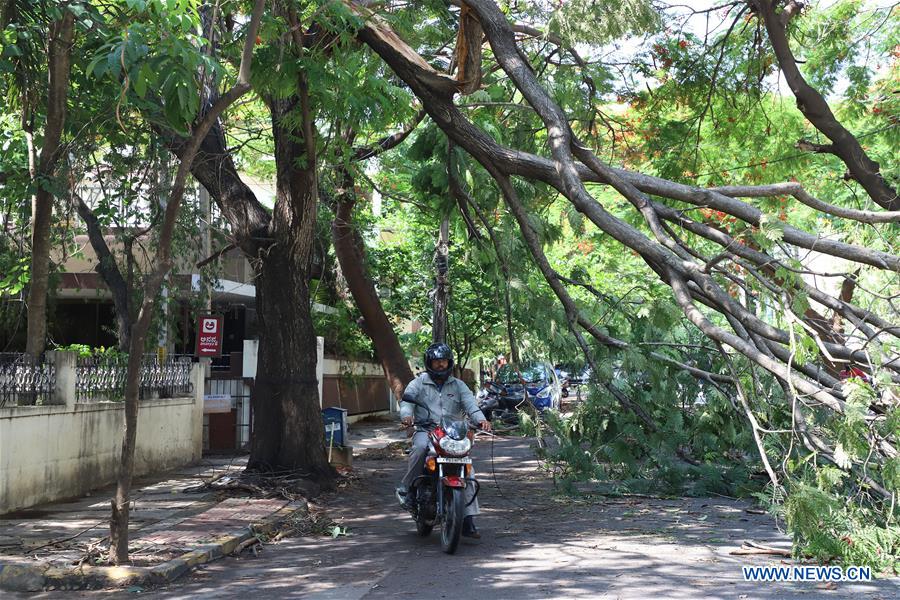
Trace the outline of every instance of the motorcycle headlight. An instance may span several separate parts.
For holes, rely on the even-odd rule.
[[[439,440],[439,444],[442,450],[448,454],[455,455],[463,455],[469,452],[471,448],[471,441],[466,437],[460,440],[455,440],[445,436]]]
[[[536,395],[536,397],[542,399],[546,399],[550,397],[551,395],[551,391],[552,391],[550,386],[548,386],[540,390]]]

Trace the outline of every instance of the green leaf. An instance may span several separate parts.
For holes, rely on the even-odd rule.
[[[763,214],[760,219],[760,226],[759,224],[760,233],[764,238],[772,242],[777,242],[783,239],[785,226],[784,222],[768,214]]]
[[[792,309],[794,313],[801,316],[804,315],[810,306],[807,293],[804,291],[798,291],[794,293],[792,300]]]
[[[135,92],[139,98],[144,99],[146,95],[148,80],[145,69],[147,65],[144,65],[139,71],[133,82],[133,87]]]

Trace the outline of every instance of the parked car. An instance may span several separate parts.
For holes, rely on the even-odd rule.
[[[560,382],[563,398],[567,398],[570,393],[574,393],[574,389],[589,382],[591,377],[591,369],[589,365],[573,363],[562,363],[555,366],[555,371]]]
[[[578,370],[573,372],[569,378],[570,385],[583,385],[589,383],[591,379],[592,373],[590,365],[586,365]]]
[[[526,400],[531,402],[534,407],[540,410],[549,408],[558,409],[560,405],[561,392],[560,383],[552,366],[544,361],[524,361],[517,364],[508,364],[498,369],[494,382],[503,388],[498,400],[500,409],[516,409]]]
[[[561,391],[561,397],[566,399],[569,395],[570,377],[570,372],[566,366],[561,364],[554,365],[554,371],[558,379]]]

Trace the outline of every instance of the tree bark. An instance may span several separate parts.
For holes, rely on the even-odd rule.
[[[324,432],[319,402],[316,374],[316,339],[310,312],[308,267],[289,252],[276,249],[264,260],[257,263],[257,302],[261,340],[256,380],[253,397],[254,421],[248,470],[298,472],[327,488],[335,475],[328,462],[323,442]]]
[[[316,375],[316,339],[310,311],[309,280],[314,247],[318,192],[316,145],[314,123],[305,77],[301,75],[298,82],[298,94],[290,98],[271,100],[276,167],[276,198],[271,227],[272,245],[259,253],[254,260],[257,277],[257,300],[262,340],[253,405],[256,422],[252,436],[248,469],[300,471],[322,486],[329,488],[336,474],[328,462],[323,442],[324,432]],[[299,130],[291,125],[299,110],[301,118]]]
[[[209,193],[230,225],[232,237],[247,257],[253,260],[259,249],[271,243],[270,233],[271,217],[269,213],[258,200],[251,189],[242,181],[227,146],[224,131],[220,123],[216,122],[201,144],[190,172]],[[184,155],[188,140],[156,126],[157,131],[163,138],[170,151],[180,158]]]
[[[407,384],[413,379],[413,374],[393,327],[384,311],[373,282],[365,267],[366,261],[363,240],[351,222],[356,199],[352,179],[345,177],[343,185],[345,192],[338,200],[337,211],[332,224],[332,239],[337,258],[351,294],[366,324],[366,332],[371,338],[394,397],[399,401]]]
[[[145,287],[145,294],[139,315],[132,329],[126,375],[123,436],[115,497],[111,501],[110,537],[109,560],[118,566],[129,560],[129,526],[130,496],[134,466],[142,359],[145,345],[156,302],[156,297],[165,272],[152,274]]]
[[[308,281],[310,258],[304,260],[295,254],[286,259],[282,255],[291,251],[295,238],[312,235],[310,228],[315,224],[315,199],[303,200],[305,185],[295,177],[299,203],[312,202],[312,207],[297,206],[297,219],[293,216],[291,180],[292,163],[305,154],[303,148],[286,148],[283,144],[290,141],[291,132],[278,127],[278,195],[275,210],[271,216],[246,184],[242,182],[227,147],[221,125],[217,123],[203,140],[192,168],[192,174],[208,191],[231,226],[233,239],[250,261],[256,273],[257,307],[261,330],[257,378],[252,399],[254,414],[254,430],[251,441],[251,458],[247,467],[256,470],[295,469],[308,474],[323,473],[326,486],[335,474],[327,465],[327,457],[317,449],[324,437],[316,382],[310,385],[309,380],[315,380],[315,336],[310,322]],[[178,157],[184,156],[185,139],[166,133],[167,145]],[[285,282],[303,280],[303,290],[284,290]],[[291,362],[289,375],[285,375],[282,362]],[[299,356],[303,356],[303,373],[299,374]],[[312,249],[310,240],[306,251],[311,258]],[[311,210],[309,218],[304,217],[304,210]],[[301,389],[298,380],[306,380]],[[297,233],[289,231],[296,224]]]
[[[47,104],[47,116],[40,158],[35,183],[37,189],[32,201],[32,240],[31,279],[29,287],[26,352],[35,357],[43,353],[46,344],[47,322],[46,308],[49,284],[50,238],[54,196],[50,189],[50,181],[54,174],[59,155],[60,143],[66,116],[66,106],[69,84],[71,49],[74,36],[74,14],[63,6],[63,16],[50,27],[48,68],[49,72],[49,84]]]
[[[480,88],[482,79],[482,70],[481,65],[483,32],[478,19],[464,3],[461,6],[459,22],[459,27],[454,57],[457,63],[456,79],[460,85],[460,94],[470,94]]]

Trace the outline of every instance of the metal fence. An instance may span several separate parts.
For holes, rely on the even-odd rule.
[[[124,401],[127,366],[127,357],[81,357],[77,359],[76,374],[76,402]],[[194,391],[191,376],[192,362],[181,357],[169,358],[161,361],[154,355],[148,355],[142,358],[139,392],[140,399],[175,397],[189,395]]]
[[[123,401],[127,366],[127,357],[111,357],[93,356],[91,357],[79,357],[76,362],[76,402]]]
[[[39,358],[35,358],[25,354],[11,353],[0,353],[0,407],[11,406],[43,405],[53,403],[52,397],[55,381],[55,374],[53,366]]]
[[[57,374],[53,359],[37,359],[23,353],[0,353],[0,407],[57,404],[66,404],[67,399],[56,397],[54,392]],[[95,356],[77,358],[75,370],[75,402],[85,402],[124,401],[127,366],[127,357],[113,357]],[[142,358],[140,377],[139,394],[140,399],[165,398],[185,396],[193,394],[193,384],[191,379],[192,363],[189,357],[178,356],[160,360],[154,355],[147,355]]]

